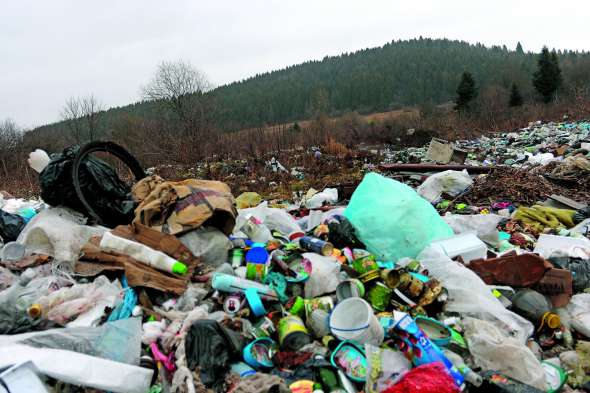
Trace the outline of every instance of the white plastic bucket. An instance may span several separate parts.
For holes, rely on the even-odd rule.
[[[361,344],[369,343],[378,346],[383,342],[384,336],[384,331],[374,313],[371,305],[361,298],[357,297],[352,297],[344,300],[337,304],[330,316],[329,325],[332,332],[339,340],[353,340]]]

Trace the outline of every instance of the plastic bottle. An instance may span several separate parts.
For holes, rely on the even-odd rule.
[[[393,311],[394,329],[410,337],[403,340],[413,351],[412,362],[415,366],[437,362],[442,362],[458,387],[463,387],[464,377],[448,358],[444,354],[420,329],[411,316],[406,313],[398,311]]]
[[[561,325],[560,317],[555,313],[551,312],[552,308],[551,302],[544,296],[538,292],[530,289],[524,289],[517,292],[512,299],[513,306],[512,304],[513,311],[534,323],[540,328],[545,327],[552,329],[558,329]]]
[[[106,232],[103,237],[100,243],[100,248],[105,251],[118,252],[129,256],[145,264],[160,270],[172,273],[183,275],[187,273],[188,269],[186,265],[179,261],[175,260],[162,252],[153,249],[140,243],[114,235],[110,232]]]
[[[481,386],[483,382],[483,378],[468,367],[464,362],[463,358],[459,355],[449,350],[444,350],[443,353],[448,358],[464,377],[465,381],[477,387]]]
[[[254,242],[261,243],[265,243],[272,239],[272,235],[269,229],[262,222],[251,214],[247,214],[245,222],[240,229],[248,238]]]

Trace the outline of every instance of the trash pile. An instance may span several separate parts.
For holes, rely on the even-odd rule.
[[[491,181],[508,190],[513,186],[494,172],[474,179],[469,171],[448,170],[424,177],[417,189],[375,172],[367,173],[348,201],[334,188],[308,192],[297,201],[270,201],[251,191],[235,197],[224,182],[194,179],[172,181],[144,173],[138,162],[120,147],[111,143],[97,143],[68,149],[51,157],[39,150],[31,154],[30,164],[39,174],[43,200],[22,200],[0,195],[0,392],[244,392],[345,393],[448,392],[549,392],[590,390],[590,214],[586,199],[573,200],[555,192],[565,188],[542,189],[553,182],[537,184],[541,191],[515,185],[515,192],[497,200],[498,191],[484,196],[482,182]],[[536,125],[501,141],[511,157],[519,143],[568,144],[570,154],[557,164],[566,166],[557,176],[587,181],[588,152],[574,151],[588,139],[588,122],[571,126]],[[113,154],[129,168],[135,180],[128,186],[108,163],[90,155],[97,151]],[[439,144],[430,151],[448,155],[449,150]],[[476,155],[473,145],[465,157]]]

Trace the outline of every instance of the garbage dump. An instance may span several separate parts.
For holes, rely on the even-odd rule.
[[[87,156],[90,147],[73,147],[50,159],[37,149],[30,162],[40,174],[44,200],[0,197],[0,392],[282,392],[305,393],[450,392],[566,392],[590,390],[590,241],[589,236],[590,122],[535,124],[516,132],[441,145],[390,152],[380,173],[369,170],[348,199],[335,188],[311,191],[298,201],[276,200],[250,191],[235,197],[226,183],[202,179],[168,180],[156,175],[140,178],[143,170],[121,147],[115,147],[138,177],[128,188],[107,163]],[[423,172],[416,163],[411,176],[392,176],[391,163],[407,161],[429,164]],[[448,162],[458,149],[466,169],[457,171],[431,161]],[[490,171],[469,171],[473,167],[491,166]]]

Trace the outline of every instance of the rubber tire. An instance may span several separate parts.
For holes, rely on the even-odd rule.
[[[105,220],[100,217],[86,199],[79,183],[79,172],[82,161],[89,155],[95,152],[104,152],[113,155],[123,162],[131,171],[135,177],[136,181],[143,179],[146,175],[143,168],[137,159],[121,146],[113,142],[97,141],[93,141],[81,147],[73,163],[72,170],[72,181],[77,195],[80,200],[87,210],[90,216],[94,219],[97,224],[105,223]]]

